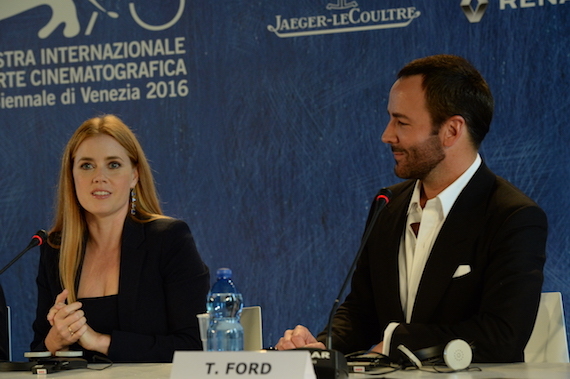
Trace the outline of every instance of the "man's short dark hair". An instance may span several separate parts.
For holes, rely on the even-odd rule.
[[[423,75],[422,85],[426,95],[426,104],[434,125],[438,129],[446,120],[455,115],[461,115],[465,120],[474,146],[478,149],[489,129],[493,114],[494,102],[490,89],[485,80],[474,66],[464,58],[452,55],[435,55],[412,61],[399,71],[398,78],[408,77],[415,75]]]

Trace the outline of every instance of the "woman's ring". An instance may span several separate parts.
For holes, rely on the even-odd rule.
[[[70,332],[71,336],[73,336],[75,332],[69,327],[71,326],[68,326],[68,331]]]

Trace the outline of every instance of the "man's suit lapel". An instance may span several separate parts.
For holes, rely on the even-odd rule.
[[[480,233],[480,229],[484,227],[484,221],[486,209],[487,199],[495,182],[495,176],[483,163],[459,196],[447,217],[435,242],[430,255],[426,263],[425,269],[421,279],[413,311],[412,320],[424,320],[433,313],[446,291],[459,265],[471,265],[474,260],[471,256],[473,249],[466,249],[466,246],[474,246]]]
[[[127,217],[123,231],[121,253],[121,260],[119,286],[119,322],[130,318],[136,308],[139,284],[141,279],[142,268],[145,260],[144,251],[139,248],[145,237],[144,232],[144,225],[133,221]]]

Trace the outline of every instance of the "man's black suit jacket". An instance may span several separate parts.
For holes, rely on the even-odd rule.
[[[400,354],[396,347],[403,344],[412,351],[427,347],[444,345],[452,339],[461,338],[474,346],[474,362],[510,362],[523,361],[525,347],[533,328],[541,292],[547,233],[547,221],[544,212],[532,201],[510,183],[492,173],[483,163],[461,193],[449,213],[430,253],[419,287],[410,324],[406,324],[400,301],[398,259],[400,239],[405,228],[406,214],[415,183],[412,179],[390,187],[393,193],[392,200],[379,216],[353,276],[351,291],[333,319],[333,348],[345,353],[368,349],[383,340],[383,331],[391,321],[401,323],[394,331],[390,346],[390,358],[398,359]],[[472,271],[462,277],[453,277],[459,265],[469,265]],[[325,340],[323,331],[318,340]]]
[[[108,357],[114,362],[171,362],[175,350],[198,350],[202,348],[196,315],[205,312],[206,299],[209,288],[209,272],[198,253],[192,236],[187,224],[180,220],[168,219],[160,219],[146,223],[137,223],[127,217],[123,231],[121,253],[118,301],[118,315],[120,327],[112,333]],[[59,251],[44,243],[42,247],[37,281],[38,289],[38,304],[36,318],[33,327],[35,333],[34,340],[31,345],[32,351],[45,350],[44,340],[50,330],[50,326],[46,319],[47,313],[54,303],[56,297],[62,290],[58,270]],[[74,350],[81,347],[73,345]],[[89,315],[86,316],[89,324]]]

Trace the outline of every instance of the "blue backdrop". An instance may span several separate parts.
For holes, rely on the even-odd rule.
[[[217,267],[230,266],[247,305],[262,305],[265,345],[274,345],[284,330],[301,322],[317,333],[325,324],[329,310],[356,251],[371,200],[380,188],[400,181],[393,174],[393,158],[379,138],[387,121],[387,95],[399,68],[412,59],[442,52],[468,57],[487,79],[496,99],[496,116],[480,152],[490,168],[522,189],[546,210],[550,223],[544,291],[562,291],[566,309],[570,310],[568,210],[570,206],[570,129],[566,126],[570,113],[568,67],[570,63],[570,5],[563,0],[346,0],[230,1],[138,0],[117,2],[108,0],[39,0],[27,7],[16,1],[0,0],[0,223],[0,266],[6,263],[25,246],[36,229],[50,228],[60,155],[68,138],[81,122],[100,113],[115,113],[136,131],[153,167],[165,213],[189,222],[201,254],[213,272]],[[13,314],[13,348],[16,361],[28,350],[35,307],[38,250],[30,252],[0,278]]]

